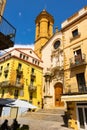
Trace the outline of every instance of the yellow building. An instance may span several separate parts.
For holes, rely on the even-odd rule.
[[[67,112],[69,120],[68,121],[68,125],[76,130],[87,130],[87,6],[77,12],[65,21],[62,24],[62,30],[64,49],[64,89],[62,99],[64,101],[66,101],[67,105]]]
[[[0,57],[0,98],[15,98],[27,100],[37,106],[40,107],[42,106],[42,62],[34,52],[32,49],[24,48],[17,48],[8,52]]]
[[[53,34],[53,28],[54,20],[52,16],[45,10],[43,10],[36,18],[35,22],[36,24],[36,29],[35,42],[34,49],[36,54],[41,58],[41,49],[51,37]]]

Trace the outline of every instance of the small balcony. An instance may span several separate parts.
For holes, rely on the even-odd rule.
[[[66,88],[65,89],[65,93],[64,91],[63,95],[74,95],[87,94],[87,87],[83,85],[81,85],[76,88],[71,88],[71,86]]]
[[[87,64],[86,63],[86,55],[84,54],[80,55],[75,56],[77,57],[70,58],[70,68],[73,68]]]
[[[0,82],[0,87],[3,88],[9,88],[7,87],[11,88],[9,87],[16,88],[22,89],[24,86],[24,84],[20,82],[17,83],[16,81],[12,81],[8,80],[9,81],[4,81]]]
[[[37,87],[32,84],[30,84],[29,87],[29,91],[33,91],[33,92],[37,90]]]
[[[52,71],[57,70],[63,70],[63,64],[62,64],[59,62],[56,63],[51,65],[51,69]]]
[[[9,87],[10,83],[9,81],[3,81],[1,82],[0,83],[0,87],[4,88]]]
[[[20,82],[14,81],[16,82],[11,82],[11,86],[13,86],[13,87],[22,89],[24,86],[24,84]]]
[[[73,102],[71,101],[87,101],[87,87],[85,86],[82,87],[78,89],[79,88],[65,88],[65,91],[64,91],[62,96],[61,99],[63,101],[69,102],[67,101],[71,102],[69,101]]]
[[[33,81],[36,77],[36,73],[31,73],[31,79],[33,79]]]
[[[4,73],[8,73],[9,71],[9,67],[5,67],[4,69]]]
[[[7,49],[10,47],[13,47],[14,45],[15,37],[16,33],[16,29],[7,21],[4,17],[0,16],[0,50]]]
[[[23,73],[22,69],[18,68],[17,68],[16,72],[17,70],[17,75],[22,76],[23,74]]]

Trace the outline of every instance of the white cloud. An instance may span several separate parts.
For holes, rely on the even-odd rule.
[[[22,44],[24,45],[20,44],[15,44],[13,48],[30,48],[34,49],[34,44],[29,44],[31,45],[27,44],[27,45]]]
[[[10,47],[9,49],[1,50],[0,52],[0,56],[5,53],[13,49],[14,48],[30,48],[34,50],[34,44],[29,44],[31,45],[27,44],[29,45],[24,44],[26,45],[19,44],[15,44],[14,47]]]

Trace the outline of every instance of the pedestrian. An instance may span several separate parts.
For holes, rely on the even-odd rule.
[[[16,129],[20,127],[20,123],[19,125],[16,119],[14,119],[12,125],[11,126],[11,130],[18,130]]]
[[[6,118],[5,120],[1,125],[1,130],[9,130],[8,121]]]

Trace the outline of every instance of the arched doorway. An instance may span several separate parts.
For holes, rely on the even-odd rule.
[[[57,85],[56,83],[54,87],[55,91],[54,90],[55,94],[55,106],[58,107],[64,106],[64,102],[60,100],[62,99],[61,98],[63,91],[63,85],[61,83],[57,83]]]

